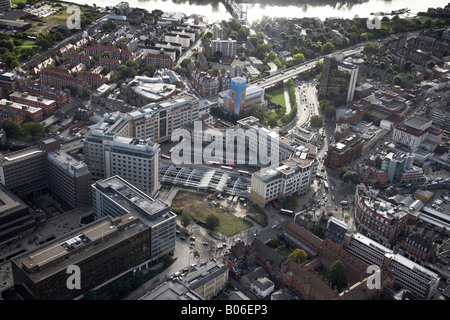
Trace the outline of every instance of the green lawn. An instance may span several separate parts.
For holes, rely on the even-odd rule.
[[[200,195],[195,193],[185,192],[178,192],[172,203],[172,209],[176,212],[186,212],[193,218],[202,224],[204,224],[207,216],[211,214],[219,218],[220,222],[219,226],[214,230],[227,236],[231,236],[251,226],[251,223],[235,216],[220,207],[212,206],[206,198],[207,195]]]
[[[286,108],[286,103],[284,93],[284,89],[280,89],[272,92],[270,92],[271,97],[272,96],[271,102],[272,102],[281,106],[284,108]]]
[[[11,0],[11,3],[14,4],[19,4],[21,3],[26,4],[27,2],[27,0]]]

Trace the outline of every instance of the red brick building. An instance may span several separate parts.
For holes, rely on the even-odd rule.
[[[88,55],[76,53],[74,53],[69,56],[71,66],[73,66],[77,65],[81,63],[85,65],[87,69],[90,68],[92,59],[92,57]]]
[[[69,70],[63,68],[55,67],[45,70],[40,73],[40,81],[43,86],[50,86],[59,89],[75,88],[77,94],[81,95],[84,90],[89,87],[88,83],[79,78],[73,77]]]
[[[145,63],[148,64],[153,64],[158,69],[164,69],[162,68],[172,69],[174,62],[172,57],[168,55],[163,54],[149,53],[148,53],[145,58]]]
[[[32,82],[24,83],[19,87],[20,92],[26,92],[31,95],[36,96],[40,96],[45,99],[54,100],[56,101],[57,108],[61,108],[68,104],[72,101],[71,98],[71,94],[69,89],[57,89],[53,87],[40,85],[38,82],[30,81]]]
[[[119,59],[115,59],[106,57],[103,57],[99,58],[99,65],[105,67],[105,66],[109,68],[109,70],[118,70],[119,66],[121,65],[121,61]]]
[[[54,100],[46,99],[40,96],[36,96],[30,95],[26,92],[15,92],[11,94],[10,93],[9,97],[11,101],[17,102],[25,105],[42,109],[44,116],[52,116],[57,109],[56,101]]]
[[[330,168],[334,170],[338,170],[360,156],[362,154],[363,140],[355,136],[351,136],[346,138],[331,146],[328,154],[325,161],[325,165]]]
[[[22,115],[17,117],[18,121],[14,120],[20,124],[23,123],[23,119],[25,116],[29,116],[33,122],[39,122],[43,120],[43,112],[41,108],[38,108],[29,106],[19,103],[11,101],[5,99],[1,99],[3,100],[0,100],[0,109],[13,111],[14,113],[18,113]],[[22,121],[19,120],[21,119]]]

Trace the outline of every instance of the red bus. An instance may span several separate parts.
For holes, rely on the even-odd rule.
[[[249,172],[248,171],[238,170],[238,174],[239,173],[242,175],[249,175]]]
[[[234,169],[235,165],[234,163],[225,163],[224,165],[229,167],[233,167]]]
[[[280,209],[280,208],[277,203],[275,199],[274,201],[273,199],[272,204],[273,205],[275,209],[279,211]]]
[[[289,216],[293,216],[294,212],[292,210],[282,209],[280,210],[280,214]]]

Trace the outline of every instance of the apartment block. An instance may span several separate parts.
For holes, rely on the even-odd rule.
[[[220,75],[214,76],[206,72],[200,71],[201,70],[194,69],[191,74],[193,86],[202,97],[205,97],[217,95],[219,92],[224,91],[229,89],[231,84],[231,79],[227,76]]]
[[[103,57],[99,58],[99,65],[104,67],[108,67],[110,71],[111,70],[118,70],[119,66],[121,65],[121,61],[118,59],[110,58],[106,57]]]
[[[77,65],[81,63],[85,65],[87,69],[89,69],[91,65],[92,57],[88,55],[84,54],[74,53],[69,56],[70,65],[73,66]]]
[[[232,57],[236,56],[237,50],[237,40],[234,40],[230,38],[227,40],[222,40],[218,38],[219,39],[212,40],[211,43],[211,51],[212,55],[215,55],[218,51],[224,57]]]
[[[73,77],[69,70],[63,68],[59,68],[55,67],[56,68],[50,68],[45,70],[40,73],[40,79],[41,85],[53,87],[57,89],[64,89],[71,88],[75,89],[78,95],[81,95],[84,90],[89,87],[88,84],[80,79]]]
[[[176,43],[181,45],[183,49],[189,48],[191,44],[191,40],[190,36],[178,33],[177,34],[173,33],[166,33],[164,36],[164,41],[170,43]]]
[[[46,86],[42,85],[35,81],[31,81],[22,84],[19,88],[19,91],[23,93],[27,93],[30,95],[44,98],[45,99],[52,100],[56,101],[57,108],[61,108],[68,104],[72,101],[71,96],[70,90],[66,88],[60,90],[50,86]]]
[[[42,109],[43,115],[46,116],[52,116],[57,109],[57,104],[55,100],[47,99],[41,96],[37,96],[31,95],[26,92],[15,92],[9,95],[9,99],[14,102],[15,102],[32,107]]]
[[[150,245],[149,229],[143,226],[142,221],[134,211],[119,217],[106,216],[83,227],[79,228],[27,252],[12,259],[12,268],[16,291],[20,293],[23,298],[37,300],[70,300],[78,297],[90,290],[94,290],[99,297],[106,293],[111,287],[115,280],[130,278],[135,267],[150,259]],[[71,265],[79,266],[81,290],[70,289],[67,283],[71,274],[67,272]]]
[[[160,200],[153,199],[119,176],[114,176],[103,180],[96,181],[92,186],[93,209],[96,220],[106,216],[117,217],[121,217],[130,213],[134,215],[140,219],[143,228],[148,228],[148,243],[149,259],[152,263],[160,261],[160,259],[168,254],[173,254],[175,247],[176,215],[170,211],[170,206]]]
[[[164,68],[171,69],[174,65],[174,59],[171,55],[158,53],[147,53],[145,57],[145,63],[148,64],[152,64],[158,69],[166,69]]]
[[[40,107],[35,107],[12,101],[4,99],[0,99],[0,109],[7,110],[11,110],[22,115],[22,120],[24,117],[28,117],[34,122],[39,122],[43,120],[43,111]]]

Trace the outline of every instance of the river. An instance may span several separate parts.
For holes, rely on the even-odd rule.
[[[277,4],[244,4],[247,8],[247,19],[249,23],[259,20],[264,16],[273,17],[299,18],[306,17],[317,17],[323,21],[328,17],[336,17],[353,19],[355,16],[364,17],[369,17],[371,13],[384,12],[388,12],[404,8],[409,8],[412,14],[422,11],[426,11],[430,7],[444,7],[448,4],[448,0],[431,0],[425,1],[413,0],[361,0],[353,2],[339,2],[327,4],[319,3],[313,3],[283,6],[273,1]],[[159,9],[165,12],[182,12],[187,15],[196,14],[206,16],[209,22],[227,20],[231,18],[225,7],[221,2],[217,1],[210,2],[206,1],[170,0],[128,0],[129,6],[142,8],[151,11],[154,9]],[[95,5],[105,7],[114,6],[120,2],[120,0],[104,0],[100,2],[93,0],[71,0],[73,3]]]

